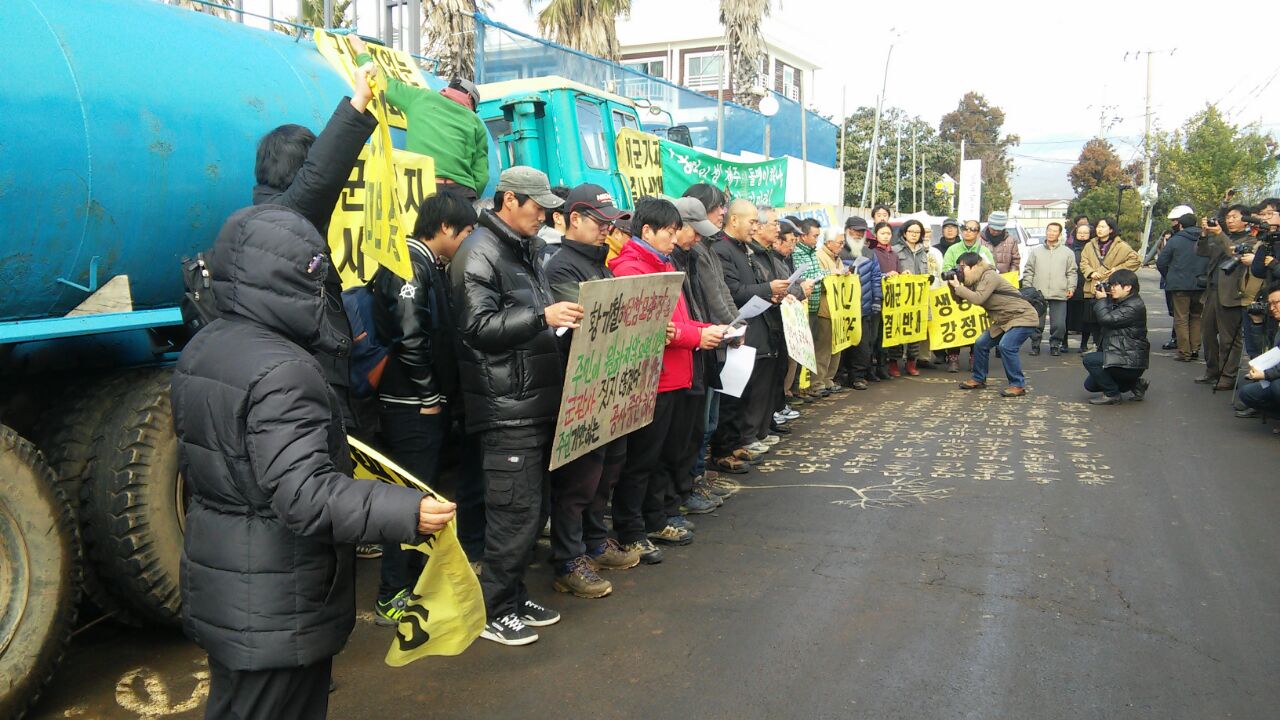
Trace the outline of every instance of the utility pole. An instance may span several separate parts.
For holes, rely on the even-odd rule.
[[[1152,210],[1157,197],[1153,191],[1151,171],[1152,159],[1151,136],[1152,120],[1153,54],[1167,52],[1171,55],[1176,52],[1175,48],[1168,50],[1153,50],[1139,51],[1135,56],[1145,54],[1147,63],[1146,72],[1146,89],[1145,108],[1144,153],[1142,187],[1142,199],[1145,217],[1139,253],[1140,258],[1145,259],[1150,236],[1152,221]]]
[[[920,179],[918,151],[918,127],[913,126],[912,131],[912,204],[913,213],[920,211],[917,190]],[[920,187],[921,194],[924,189]]]
[[[846,147],[846,132],[848,123],[846,103],[847,97],[847,86],[842,88],[840,147],[840,202],[843,207],[847,202],[845,195],[846,191],[846,171],[845,167]]]
[[[865,208],[869,186],[874,199],[877,184],[872,180],[878,168],[877,156],[876,150],[878,145],[882,106],[887,86],[887,76],[894,45],[891,43],[887,53],[882,82],[882,90],[877,100],[877,108],[871,144],[871,152],[868,160],[867,175],[864,179],[864,186],[860,206]]]

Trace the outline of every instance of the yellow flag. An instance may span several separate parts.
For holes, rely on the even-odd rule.
[[[830,313],[832,328],[832,346],[831,350],[833,354],[858,344],[862,337],[861,292],[860,279],[856,273],[830,274],[823,278],[823,290]]]
[[[455,522],[451,522],[418,546],[404,545],[405,549],[417,550],[426,556],[423,570],[410,594],[408,604],[397,626],[397,632],[385,658],[386,665],[399,667],[426,656],[460,654],[479,636],[486,622],[486,613],[479,583],[457,538]],[[354,477],[417,489],[443,500],[438,494],[377,451],[355,438],[348,437],[353,462],[355,466]]]
[[[393,148],[389,131],[388,104],[385,98],[386,74],[379,68],[377,77],[370,82],[374,96],[367,109],[378,121],[369,144],[364,180],[365,187],[364,222],[366,237],[363,251],[378,263],[405,279],[412,279],[412,272],[400,214],[395,168],[392,156]],[[356,76],[355,55],[346,36],[333,35],[321,30],[315,30],[315,41],[320,54],[351,83]]]

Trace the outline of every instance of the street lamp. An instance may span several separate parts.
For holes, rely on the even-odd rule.
[[[771,91],[763,87],[757,87],[750,90],[751,94],[762,96],[758,104],[758,110],[765,118],[763,145],[763,154],[766,158],[770,158],[771,118],[779,111],[780,106],[776,98]]]

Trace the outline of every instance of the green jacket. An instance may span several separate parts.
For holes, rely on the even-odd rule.
[[[978,252],[984,260],[994,268],[996,265],[995,259],[990,249],[979,239],[974,247],[966,247],[964,240],[959,240],[949,247],[944,255],[942,268],[944,271],[956,267],[958,257],[967,252]]]
[[[387,76],[386,100],[407,116],[407,129],[406,150],[433,157],[436,177],[446,178],[474,190],[478,194],[482,194],[489,181],[488,134],[486,126],[476,113],[433,90],[418,87]],[[357,59],[358,65],[372,60],[368,54],[361,54]]]

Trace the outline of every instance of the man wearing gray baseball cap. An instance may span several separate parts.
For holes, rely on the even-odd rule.
[[[547,176],[534,168],[519,166],[504,170],[497,185],[493,210],[482,211],[475,230],[467,237],[450,266],[450,281],[461,346],[459,353],[460,376],[468,438],[468,456],[474,456],[479,466],[458,484],[483,482],[483,489],[470,487],[472,497],[484,493],[484,557],[480,577],[488,621],[481,636],[504,645],[526,645],[539,639],[532,627],[558,623],[560,615],[530,600],[523,579],[540,527],[543,491],[563,381],[564,363],[555,334],[557,328],[577,328],[584,311],[576,302],[555,302],[545,275],[530,242],[543,222],[545,210],[561,206],[563,201],[551,192]]]

